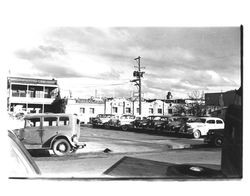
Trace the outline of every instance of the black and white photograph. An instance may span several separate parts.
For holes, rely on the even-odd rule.
[[[15,126],[8,135],[18,144],[23,144],[30,154],[34,164],[33,170],[42,177],[113,178],[158,178],[177,179],[242,178],[242,119],[241,54],[242,26],[237,27],[120,27],[105,28],[87,27],[58,27],[46,29],[43,34],[36,34],[35,40],[17,49],[14,53],[7,79],[8,100],[7,109],[10,119],[9,125]],[[22,177],[26,176],[22,169],[14,165],[14,173],[9,177]],[[27,173],[27,177],[34,174]]]
[[[193,190],[203,182],[213,183],[232,182],[243,182],[245,175],[243,161],[248,155],[244,153],[243,142],[246,131],[243,127],[243,96],[246,90],[243,76],[246,65],[243,66],[246,25],[242,23],[220,23],[189,24],[183,23],[160,24],[144,21],[141,25],[130,23],[96,25],[95,21],[76,25],[68,23],[47,24],[36,21],[34,27],[18,24],[12,27],[7,38],[12,40],[6,48],[8,52],[5,73],[1,81],[4,91],[1,96],[4,101],[5,131],[7,136],[8,150],[7,178],[9,183],[28,182],[34,183],[39,181],[56,183],[58,189],[61,183],[88,182],[139,182],[162,183],[167,188],[167,183],[178,182],[182,185],[193,183]]]

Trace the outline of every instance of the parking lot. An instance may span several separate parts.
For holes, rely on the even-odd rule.
[[[108,177],[103,173],[125,157],[134,157],[148,160],[180,164],[183,163],[190,163],[209,164],[214,165],[218,170],[220,167],[221,149],[208,146],[203,142],[203,138],[196,139],[174,135],[159,134],[145,130],[131,131],[122,131],[118,129],[113,129],[93,128],[90,126],[81,127],[81,134],[80,141],[85,142],[86,143],[86,147],[77,151],[73,154],[63,157],[55,157],[51,151],[32,150],[31,153],[42,172],[43,176],[54,177],[64,177],[97,178]]]

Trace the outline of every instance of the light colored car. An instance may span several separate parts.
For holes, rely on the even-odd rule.
[[[20,129],[15,132],[20,140],[26,147],[30,149],[41,148],[48,149],[52,149],[54,153],[58,156],[63,156],[75,151],[79,148],[83,148],[86,144],[79,142],[80,134],[80,120],[75,115],[71,114],[33,114],[25,116],[24,121],[24,128]]]
[[[34,161],[29,153],[24,146],[17,137],[12,131],[8,131],[10,152],[10,158],[8,162],[9,166],[9,178],[16,178],[37,177],[41,174],[40,170]]]
[[[130,127],[130,123],[136,120],[136,117],[134,115],[128,114],[124,114],[119,117],[115,117],[111,118],[108,122],[105,123],[105,127],[107,128],[112,127],[116,127],[120,128],[124,131],[127,131]]]
[[[205,136],[210,129],[224,129],[225,125],[223,120],[219,118],[215,117],[199,117],[201,118],[197,118],[195,121],[187,123],[185,132],[189,134],[192,134],[194,138],[200,138],[201,136]]]

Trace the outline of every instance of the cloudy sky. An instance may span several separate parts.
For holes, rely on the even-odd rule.
[[[133,72],[137,63],[134,58],[141,56],[141,66],[144,67],[145,74],[142,82],[142,90],[145,98],[164,98],[169,90],[175,98],[186,98],[192,91],[218,92],[236,89],[240,87],[240,31],[239,27],[206,28],[204,27],[188,28],[142,27],[120,28],[116,27],[108,28],[78,27],[52,27],[45,29],[35,29],[31,32],[28,32],[20,30],[19,35],[13,38],[9,73],[14,76],[36,77],[43,78],[56,78],[62,90],[62,93],[66,95],[71,91],[74,97],[87,97],[94,96],[96,91],[99,96],[104,96],[129,97],[132,93],[137,91],[136,87],[129,81],[133,79]]]

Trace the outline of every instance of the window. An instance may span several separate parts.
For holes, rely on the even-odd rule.
[[[168,109],[168,113],[171,114],[172,114],[172,109]]]
[[[136,109],[137,113],[139,113],[139,108]]]
[[[85,108],[80,108],[80,113],[85,113]]]
[[[162,112],[162,108],[158,108],[158,113],[161,114]]]
[[[222,124],[224,123],[220,120],[216,120],[216,123],[218,124]]]
[[[126,109],[126,113],[131,113],[131,108],[127,107]]]
[[[25,123],[25,127],[40,127],[40,118],[34,118],[30,119],[26,119]]]
[[[118,108],[116,107],[111,108],[113,109],[113,113],[117,113],[118,112]]]
[[[57,124],[57,117],[45,117],[43,122],[43,126],[56,126]]]
[[[60,117],[59,119],[59,123],[58,126],[65,126],[69,125],[69,117]]]
[[[215,124],[215,120],[208,120],[207,123],[210,124]]]
[[[94,114],[95,113],[95,109],[94,108],[90,108],[89,112],[91,113],[89,114]]]
[[[149,108],[149,114],[153,114],[153,108]]]
[[[77,120],[77,125],[81,124],[80,123],[80,120],[78,118]]]

